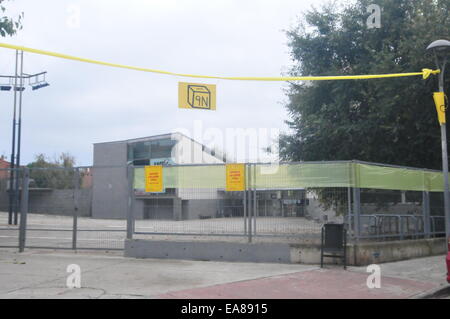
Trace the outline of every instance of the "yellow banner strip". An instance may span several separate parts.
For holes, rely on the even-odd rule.
[[[315,81],[338,80],[354,80],[371,79],[394,78],[401,77],[422,76],[425,80],[432,74],[436,74],[440,73],[440,70],[423,69],[422,72],[405,73],[368,75],[336,76],[316,76],[294,77],[229,77],[217,76],[199,75],[178,73],[160,70],[138,67],[118,64],[100,61],[53,52],[4,43],[0,43],[0,47],[38,54],[87,63],[132,70],[153,73],[182,77],[226,80],[245,81]]]

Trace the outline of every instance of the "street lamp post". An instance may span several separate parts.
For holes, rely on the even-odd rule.
[[[17,225],[18,221],[18,212],[20,200],[19,197],[19,173],[13,168],[20,169],[21,141],[22,115],[22,95],[25,88],[25,80],[28,80],[28,84],[35,90],[45,87],[49,85],[45,79],[46,72],[42,72],[35,74],[25,74],[23,71],[23,51],[20,52],[16,50],[16,54],[15,75],[0,75],[0,79],[6,79],[9,81],[0,83],[0,91],[9,91],[13,88],[14,95],[12,143],[11,166],[9,186],[9,206],[8,223]],[[17,100],[19,103],[18,110],[17,109]],[[17,99],[17,92],[19,92],[19,96]],[[20,66],[20,75],[19,72],[19,64]],[[17,111],[18,111],[18,121],[17,118]],[[16,140],[16,133],[17,135],[17,143]]]
[[[444,198],[445,222],[446,238],[450,239],[450,204],[449,181],[448,150],[447,152],[447,136],[446,129],[445,108],[444,77],[450,49],[450,41],[444,40],[437,40],[430,44],[426,49],[434,52],[436,63],[441,72],[439,74],[439,92],[434,94],[434,97],[438,113],[439,120],[441,128],[442,156],[442,161],[444,180]]]

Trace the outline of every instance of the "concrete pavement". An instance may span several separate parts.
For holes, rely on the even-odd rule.
[[[368,275],[356,272],[333,269],[316,269],[310,271],[306,271],[260,279],[193,289],[175,292],[163,295],[161,297],[181,299],[207,298],[243,299],[247,298],[254,299],[336,299],[400,299],[411,298],[425,291],[432,289],[436,286],[430,283],[387,277],[383,277],[381,289],[368,289],[366,282]]]
[[[262,298],[276,299],[281,298],[295,299],[308,298],[413,298],[447,285],[445,281],[445,260],[443,256],[432,257],[381,265],[382,276],[380,289],[368,289],[366,283],[368,274],[365,267],[352,267],[345,271],[341,267],[327,266],[325,270],[313,265],[237,263],[151,259],[132,259],[122,257],[120,252],[109,253],[101,252],[85,252],[29,250],[21,254],[12,249],[0,249],[0,298],[193,298],[229,298],[233,299]],[[70,289],[66,287],[67,269],[68,264],[78,264],[81,268],[81,289]]]

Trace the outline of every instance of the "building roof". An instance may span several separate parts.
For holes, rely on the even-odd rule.
[[[11,165],[11,163],[7,161],[2,158],[0,158],[0,168],[9,168]]]
[[[132,139],[115,141],[105,142],[93,143],[94,145],[103,144],[114,144],[131,143],[145,141],[149,141],[161,139],[170,138],[174,135],[178,135],[176,134],[186,136],[180,133],[176,132],[174,133],[170,133],[157,135],[145,137],[137,138]]]
[[[153,141],[162,139],[166,139],[168,138],[178,140],[180,136],[186,138],[199,145],[201,145],[205,152],[206,152],[220,160],[226,162],[228,158],[225,153],[221,151],[216,149],[212,150],[188,136],[182,133],[178,132],[169,133],[151,136],[131,139],[125,140],[106,142],[94,143],[94,145],[105,144],[120,144],[127,143],[125,144],[133,143],[149,141]],[[178,138],[174,138],[175,135]]]

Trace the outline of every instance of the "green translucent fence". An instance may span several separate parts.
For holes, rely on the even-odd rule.
[[[443,192],[444,188],[442,173],[436,171],[386,166],[356,162],[325,162],[321,163],[299,163],[272,165],[257,164],[251,167],[249,187],[260,189],[288,189],[334,187],[350,187],[372,189]],[[164,188],[186,188],[195,189],[210,188],[225,189],[225,165],[206,165],[204,166],[180,166],[164,167],[163,174]],[[144,167],[135,168],[134,189],[145,189],[145,182]]]
[[[436,171],[421,170],[406,168],[389,167],[376,165],[355,163],[353,164],[356,178],[352,187],[391,190],[418,191],[444,192],[443,174]]]

